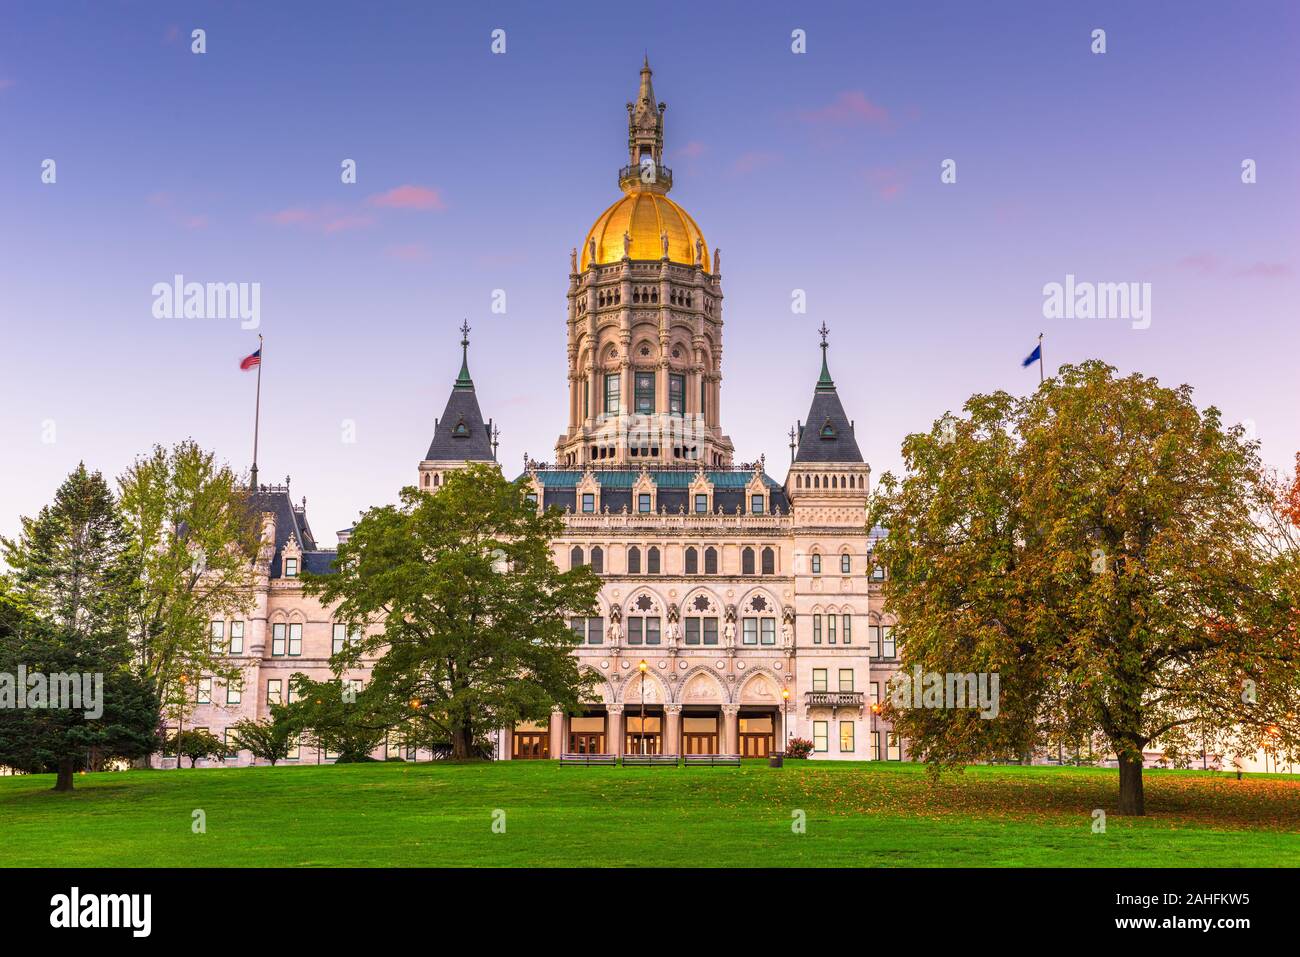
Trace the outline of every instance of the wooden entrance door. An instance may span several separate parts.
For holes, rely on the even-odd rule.
[[[549,732],[515,732],[513,736],[513,750],[512,755],[514,759],[542,759],[549,758]]]
[[[605,754],[604,745],[605,737],[604,733],[588,732],[576,732],[569,735],[570,746],[570,753],[581,754]]]
[[[767,757],[771,753],[772,747],[772,735],[765,733],[739,734],[740,742],[740,752],[742,757],[757,758]]]
[[[683,732],[682,737],[683,747],[682,745],[683,754],[691,755],[706,754],[718,754],[718,735],[715,733]]]
[[[633,755],[645,754],[649,755],[662,753],[662,739],[660,733],[650,732],[643,734],[631,732],[626,734],[625,743],[625,753]],[[641,742],[644,738],[644,746]]]

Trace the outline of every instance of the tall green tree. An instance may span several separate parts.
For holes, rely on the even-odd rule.
[[[157,727],[158,703],[151,682],[133,666],[127,616],[134,590],[134,568],[127,537],[110,490],[99,473],[89,473],[82,463],[61,484],[53,501],[34,518],[23,518],[18,538],[0,541],[0,549],[12,572],[0,590],[0,753],[0,763],[30,771],[57,770],[56,790],[72,790],[75,769],[116,757],[133,758],[147,753]],[[78,707],[54,700],[54,688],[78,688]]]
[[[1119,813],[1144,814],[1143,751],[1153,743],[1172,753],[1209,747],[1232,748],[1265,732],[1285,752],[1300,751],[1300,650],[1295,641],[1295,595],[1266,549],[1259,515],[1274,507],[1262,483],[1257,448],[1238,427],[1225,427],[1216,408],[1197,409],[1190,387],[1168,388],[1140,374],[1121,378],[1103,362],[1067,366],[1026,399],[1002,393],[972,396],[960,416],[945,416],[926,434],[911,435],[902,445],[906,475],[881,477],[869,518],[888,530],[876,554],[889,568],[886,608],[896,616],[904,671],[1000,674],[1000,714],[988,721],[972,710],[910,707],[890,700],[883,708],[917,753],[936,768],[979,759],[1026,755],[1048,743],[1105,737],[1119,762]]]
[[[521,482],[507,482],[493,466],[473,465],[450,474],[441,489],[431,495],[410,486],[402,491],[400,505],[372,509],[362,517],[349,540],[340,545],[334,576],[305,576],[305,588],[328,604],[338,603],[335,615],[357,629],[377,622],[381,630],[346,648],[332,660],[337,673],[375,656],[370,683],[396,706],[418,700],[421,722],[443,732],[457,758],[471,757],[484,732],[523,720],[543,720],[554,707],[576,709],[587,684],[572,653],[576,640],[566,621],[570,614],[586,614],[595,607],[599,581],[587,566],[560,572],[552,559],[551,542],[562,530],[562,519],[555,511],[541,514],[527,499]]]
[[[143,671],[154,683],[171,719],[181,719],[195,705],[192,690],[201,675],[230,680],[238,673],[210,643],[209,622],[245,611],[250,604],[261,531],[260,519],[248,505],[246,489],[235,473],[189,439],[169,450],[159,446],[135,461],[120,478],[120,505],[138,567],[138,586],[131,610],[132,629]]]

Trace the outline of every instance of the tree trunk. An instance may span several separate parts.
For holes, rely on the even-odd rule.
[[[468,726],[463,726],[455,730],[452,741],[452,758],[464,760],[470,757],[472,743],[472,732]]]
[[[1134,755],[1130,752],[1121,752],[1118,757],[1119,762],[1120,784],[1119,806],[1118,813],[1122,815],[1143,816],[1145,812],[1142,774],[1143,770],[1142,752],[1140,750]]]
[[[74,761],[68,757],[59,761],[56,783],[54,789],[57,792],[72,791],[74,788]]]

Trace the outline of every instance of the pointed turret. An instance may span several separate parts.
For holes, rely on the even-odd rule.
[[[495,460],[495,449],[492,422],[484,421],[468,366],[468,336],[470,328],[466,322],[462,327],[462,364],[442,415],[435,423],[434,435],[424,461],[420,465],[421,485],[432,488],[441,484],[441,472],[468,462],[491,462]]]
[[[864,460],[856,442],[853,425],[845,413],[829,370],[827,356],[829,331],[823,322],[821,329],[822,369],[816,385],[806,424],[800,426],[794,463],[862,463]]]
[[[663,119],[667,104],[656,101],[652,83],[652,74],[647,55],[641,69],[637,100],[627,102],[629,138],[629,165],[620,173],[620,185],[622,189],[649,188],[666,192],[671,188],[671,173],[663,165]]]

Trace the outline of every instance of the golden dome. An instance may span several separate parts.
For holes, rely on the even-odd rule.
[[[668,235],[668,258],[673,262],[690,266],[695,263],[697,239],[702,243],[702,265],[705,272],[710,270],[710,252],[702,233],[695,222],[687,212],[661,192],[646,190],[633,190],[622,197],[600,215],[589,232],[581,248],[581,270],[586,270],[591,263],[591,242],[596,241],[596,264],[616,263],[624,258],[624,233],[630,236],[629,257],[633,260],[660,260],[663,256],[662,233]]]

